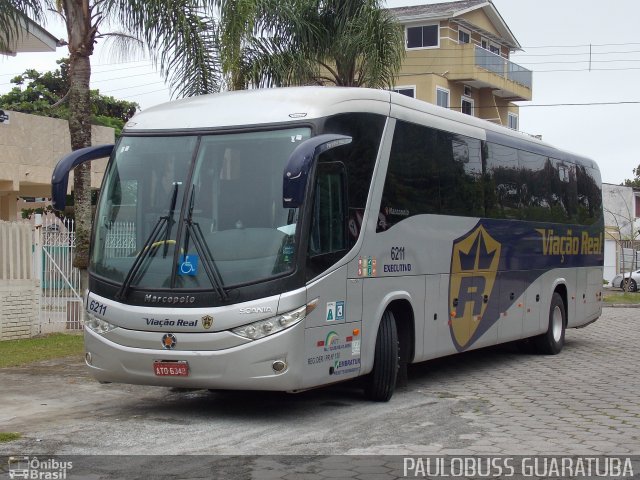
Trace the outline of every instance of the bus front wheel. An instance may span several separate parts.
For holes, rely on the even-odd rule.
[[[367,379],[367,383],[365,391],[367,397],[372,400],[384,402],[388,401],[392,397],[395,387],[399,365],[398,335],[394,316],[392,312],[388,310],[383,315],[378,331],[376,340],[373,369]]]
[[[564,302],[560,294],[554,291],[551,301],[548,327],[547,332],[534,338],[534,344],[538,352],[543,354],[552,355],[559,354],[564,345],[565,333],[567,323]]]

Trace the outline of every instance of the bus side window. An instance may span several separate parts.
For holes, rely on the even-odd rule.
[[[347,217],[348,211],[347,206],[346,171],[344,165],[340,162],[321,163],[317,165],[316,185],[314,190],[311,228],[309,236],[309,279],[322,272],[345,254],[348,248],[347,227]]]

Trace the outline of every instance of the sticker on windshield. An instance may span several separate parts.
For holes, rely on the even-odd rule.
[[[182,276],[196,276],[198,269],[198,255],[181,255],[180,257],[178,274]]]

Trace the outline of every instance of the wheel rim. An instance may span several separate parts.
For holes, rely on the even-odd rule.
[[[552,317],[552,332],[554,341],[557,343],[561,340],[562,335],[563,323],[562,312],[560,306],[555,306]]]

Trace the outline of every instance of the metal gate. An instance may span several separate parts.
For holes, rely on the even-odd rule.
[[[82,310],[83,302],[80,284],[80,271],[72,265],[75,246],[75,233],[73,220],[66,219],[62,221],[54,217],[44,216],[41,228],[35,230],[34,264],[41,284],[40,319],[40,333],[47,333],[82,329]]]

